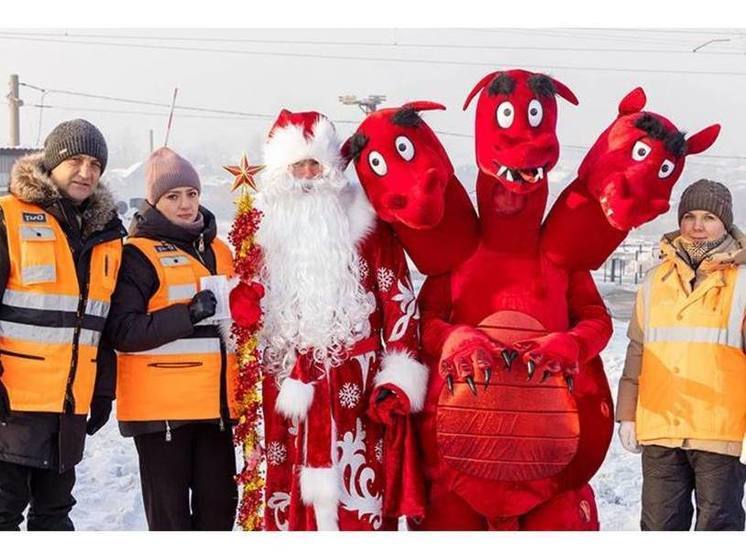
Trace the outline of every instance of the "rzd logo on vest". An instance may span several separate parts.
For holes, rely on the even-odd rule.
[[[42,213],[35,213],[23,212],[23,221],[27,223],[46,223],[46,215]]]

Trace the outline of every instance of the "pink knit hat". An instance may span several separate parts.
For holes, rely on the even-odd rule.
[[[154,151],[147,160],[145,172],[146,182],[146,200],[154,206],[162,196],[171,189],[178,187],[191,187],[197,189],[201,194],[201,185],[199,177],[191,163],[166,146]]]

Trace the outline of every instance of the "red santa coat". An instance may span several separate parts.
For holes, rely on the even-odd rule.
[[[395,529],[398,514],[418,515],[423,507],[422,481],[408,416],[400,416],[387,426],[369,417],[376,387],[385,386],[393,389],[398,396],[389,396],[385,401],[397,398],[408,403],[412,414],[423,409],[428,370],[418,362],[418,314],[415,295],[403,250],[389,228],[375,218],[363,194],[350,188],[351,235],[357,242],[359,279],[364,288],[375,300],[375,310],[369,315],[370,335],[351,348],[342,364],[326,372],[307,355],[298,357],[291,375],[279,386],[275,376],[267,375],[263,388],[267,466],[265,519],[267,530],[368,530]]]

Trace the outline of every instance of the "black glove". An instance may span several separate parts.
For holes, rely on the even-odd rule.
[[[394,392],[386,388],[381,388],[379,391],[378,395],[376,397],[376,403],[380,403],[388,397],[395,394],[394,393]]]
[[[202,290],[194,295],[191,301],[188,305],[189,317],[192,324],[196,324],[204,319],[214,315],[216,311],[217,299],[211,290]]]
[[[101,396],[95,396],[92,401],[90,415],[86,425],[86,431],[88,435],[93,435],[103,427],[109,419],[112,409],[112,398]]]
[[[7,390],[0,379],[0,421],[4,422],[8,420],[11,412],[9,397]]]

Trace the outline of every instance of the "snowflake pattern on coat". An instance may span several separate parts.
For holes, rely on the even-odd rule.
[[[360,401],[361,395],[361,390],[359,385],[355,383],[345,383],[341,388],[338,393],[340,404],[346,408],[351,409],[357,406]]]
[[[395,279],[394,274],[392,270],[386,267],[382,267],[377,270],[377,282],[379,290],[386,292],[390,289]]]
[[[284,444],[280,443],[276,441],[272,441],[268,446],[266,452],[267,460],[270,465],[275,466],[281,465],[287,458],[287,449]]]
[[[368,278],[369,272],[369,267],[368,263],[366,259],[360,256],[357,262],[357,272],[358,280],[362,282]]]

